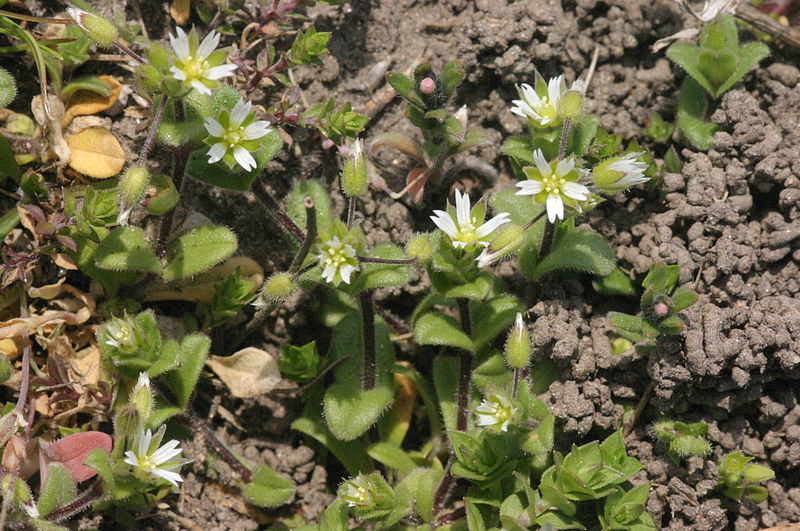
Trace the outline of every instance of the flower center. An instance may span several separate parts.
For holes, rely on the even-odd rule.
[[[468,221],[459,225],[457,236],[456,240],[468,243],[476,241],[478,239],[477,230],[477,220],[474,216]]]
[[[511,415],[509,409],[504,407],[498,403],[494,403],[492,406],[492,415],[496,418],[498,423],[503,423],[510,419]]]
[[[207,60],[197,59],[190,56],[186,62],[183,69],[189,79],[202,78],[210,66]]]
[[[232,148],[241,142],[245,139],[244,127],[240,127],[233,129],[229,129],[225,132],[224,141]]]
[[[539,114],[544,118],[549,119],[557,119],[557,112],[554,103],[550,101],[548,96],[542,96],[541,99],[541,104],[538,110]]]
[[[553,194],[562,195],[564,187],[567,181],[564,177],[556,175],[555,173],[551,173],[550,175],[542,176],[541,182],[542,184],[543,190],[547,195]]]
[[[348,262],[348,257],[344,249],[337,249],[329,248],[327,251],[328,257],[325,261],[325,265],[332,265],[337,269]]]

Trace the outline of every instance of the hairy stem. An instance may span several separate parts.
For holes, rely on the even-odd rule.
[[[356,257],[360,261],[358,262],[369,263],[391,264],[396,265],[407,265],[416,263],[419,259],[415,257],[406,259],[387,259],[374,257],[360,256]]]
[[[538,214],[525,225],[523,227],[523,231],[527,230],[531,227],[537,222],[546,214],[546,210],[544,210]]]
[[[190,147],[187,145],[182,145],[174,152],[172,177],[174,186],[177,192],[179,198],[182,191],[186,167],[190,153]],[[163,217],[159,231],[156,247],[156,253],[160,258],[165,255],[167,243],[172,232],[173,225],[177,204],[176,207],[168,211]],[[177,122],[182,122],[185,117],[185,111],[182,99],[175,102],[175,117]]]
[[[137,62],[141,64],[145,64],[148,62],[144,58],[119,41],[115,41],[114,45]]]
[[[140,151],[137,162],[137,166],[143,166],[149,157],[158,129],[162,120],[167,101],[166,96],[161,96],[159,100],[158,105],[152,119],[148,135]]]
[[[352,226],[353,221],[355,213],[355,197],[349,197],[348,200],[347,218],[346,222],[346,226],[349,231]]]
[[[558,159],[561,160],[566,156],[567,141],[568,141],[571,125],[571,118],[565,118],[563,122],[563,127],[559,147],[559,152]]]
[[[92,503],[98,499],[103,495],[103,490],[101,480],[96,480],[87,490],[82,493],[74,500],[70,503],[48,514],[44,519],[53,522],[58,522],[68,518],[87,508]]]
[[[215,436],[206,423],[189,408],[186,413],[182,414],[179,418],[181,420],[196,433],[201,434],[210,447],[214,450],[218,457],[231,467],[242,479],[246,483],[250,483],[252,479],[252,473],[249,468],[245,465]]]
[[[363,363],[362,388],[365,392],[376,388],[376,353],[375,330],[375,315],[372,297],[372,290],[365,290],[359,294],[359,300],[361,308],[363,341]]]
[[[23,336],[23,342],[22,371],[20,387],[18,399],[15,408],[16,413],[20,417],[24,415],[24,409],[27,402],[30,383],[30,362],[32,355],[32,349],[30,339],[27,334]],[[24,320],[28,317],[27,296],[27,292],[25,288],[21,293],[20,298],[20,306],[19,308],[20,318]]]
[[[460,431],[466,431],[467,427],[468,412],[472,366],[472,353],[460,349],[459,355],[460,359],[460,367],[458,391],[458,405],[456,429]],[[472,338],[472,328],[469,304],[469,300],[465,298],[458,298],[459,316],[462,330],[468,337]]]
[[[286,213],[272,196],[266,188],[265,184],[259,179],[251,189],[255,195],[264,205],[272,217],[277,220],[282,227],[298,242],[302,242],[304,238],[303,232]]]

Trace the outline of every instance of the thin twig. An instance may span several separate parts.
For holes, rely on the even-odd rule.
[[[137,62],[141,64],[145,64],[148,62],[144,58],[135,52],[127,46],[123,44],[119,41],[115,41],[114,43],[118,48]]]
[[[266,188],[265,184],[262,180],[258,180],[252,190],[256,197],[266,206],[268,211],[283,227],[297,242],[301,242],[305,239],[303,232],[286,213]]]
[[[736,17],[752,25],[757,29],[767,33],[776,38],[795,48],[800,48],[800,31],[794,27],[781,24],[765,13],[761,12],[750,4],[745,2],[740,2],[737,7],[734,14]]]
[[[234,455],[212,432],[204,420],[199,417],[195,412],[189,408],[178,418],[181,420],[194,431],[202,435],[207,443],[210,445],[219,458],[226,462],[242,479],[246,483],[250,483],[252,479],[252,471]]]
[[[655,385],[655,381],[651,381],[645,391],[634,411],[633,414],[628,422],[625,426],[623,432],[623,437],[627,437],[633,430],[637,422],[647,405],[654,390]]]
[[[599,57],[600,47],[596,46],[594,50],[592,58],[585,81],[584,92],[588,92],[588,89],[594,75]]]

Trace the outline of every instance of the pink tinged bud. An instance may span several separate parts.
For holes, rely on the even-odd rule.
[[[657,302],[659,303],[654,304],[653,309],[654,313],[658,316],[663,317],[669,314],[669,308],[666,304],[662,302]]]
[[[436,89],[436,85],[435,81],[431,78],[427,77],[420,82],[419,89],[423,94],[432,94]]]
[[[95,449],[100,449],[110,454],[112,447],[112,438],[106,433],[95,431],[88,431],[67,436],[49,445],[42,450],[45,463],[42,468],[46,469],[46,463],[56,462],[64,465],[75,482],[82,482],[95,476],[97,472],[83,464],[88,453]]]
[[[323,150],[329,150],[335,146],[336,144],[331,140],[325,137],[322,141],[322,146]]]

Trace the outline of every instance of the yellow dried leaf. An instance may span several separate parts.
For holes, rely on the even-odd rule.
[[[98,93],[87,90],[81,90],[76,92],[74,96],[70,99],[70,105],[66,111],[62,121],[62,126],[66,127],[72,120],[75,116],[96,114],[110,108],[118,99],[123,85],[113,77],[106,75],[98,76],[108,87],[110,92],[108,96],[104,96]]]
[[[173,0],[170,6],[169,11],[171,16],[177,25],[183,25],[188,19],[190,15],[190,0]]]
[[[252,347],[247,347],[228,357],[212,356],[206,363],[230,389],[233,396],[241,398],[248,398],[262,395],[274,389],[280,379],[280,374],[277,362],[270,354],[263,350]]]
[[[6,356],[9,360],[13,360],[17,358],[19,353],[19,349],[15,341],[11,339],[8,338],[0,340],[0,354]]]
[[[215,292],[215,285],[229,277],[238,269],[243,278],[254,283],[252,292],[255,293],[264,280],[264,272],[260,265],[253,259],[243,256],[236,256],[200,275],[167,284],[161,281],[154,283],[148,288],[144,298],[145,301],[179,300],[209,304]]]
[[[59,295],[62,291],[62,286],[66,279],[67,278],[62,278],[56,283],[39,287],[32,287],[27,290],[30,297],[48,300],[52,299]]]
[[[83,174],[96,179],[103,179],[115,176],[122,170],[126,161],[125,154],[119,142],[113,134],[105,128],[93,127],[82,130],[66,139],[71,150],[70,167]]]

